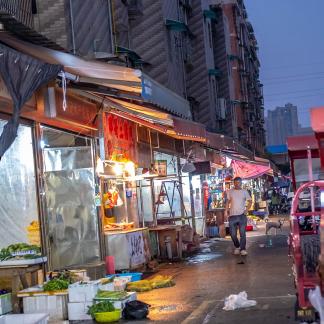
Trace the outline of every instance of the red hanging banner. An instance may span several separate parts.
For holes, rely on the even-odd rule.
[[[104,125],[104,131],[105,153],[107,160],[120,161],[120,162],[127,161],[136,161],[136,153],[135,130],[135,124],[127,120],[113,114],[105,113],[103,120]]]

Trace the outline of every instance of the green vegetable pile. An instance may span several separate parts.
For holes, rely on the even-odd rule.
[[[26,244],[27,243],[18,243],[16,244],[12,244],[7,247],[0,250],[0,261],[5,261],[11,259],[31,259],[36,258],[41,256],[41,250],[39,246]],[[31,252],[33,253],[19,256],[12,255],[19,252],[26,252],[28,251],[33,251]]]
[[[70,283],[69,281],[65,279],[55,278],[51,280],[44,284],[43,289],[45,291],[53,291],[64,290],[68,289],[68,287]]]
[[[95,315],[97,313],[112,312],[116,310],[113,304],[109,301],[103,301],[105,302],[100,302],[91,306],[92,307],[87,307],[89,308],[87,313],[93,318],[95,318],[94,314]]]
[[[123,291],[105,291],[99,290],[96,296],[97,299],[103,298],[113,300],[121,300],[126,298],[127,296],[127,292]]]
[[[175,285],[174,281],[173,281],[171,276],[167,276],[157,275],[156,276],[149,280],[142,280],[134,282],[131,282],[127,284],[127,291],[145,292],[154,289],[171,287]]]
[[[49,291],[64,290],[68,289],[70,284],[73,283],[73,275],[71,275],[71,273],[67,271],[63,271],[65,272],[61,272],[57,277],[53,278],[52,278],[47,282],[45,283],[43,287],[44,291]]]

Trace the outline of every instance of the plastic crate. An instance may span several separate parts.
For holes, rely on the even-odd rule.
[[[219,235],[219,228],[216,226],[207,226],[206,228],[206,232],[208,233],[206,233],[208,237],[218,237]]]
[[[12,294],[10,293],[6,293],[8,294],[0,295],[0,315],[6,314],[12,312]]]
[[[49,319],[49,315],[47,314],[17,314],[13,315],[8,315],[0,316],[0,324],[47,324]]]

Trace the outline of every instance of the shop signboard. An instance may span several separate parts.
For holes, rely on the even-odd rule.
[[[137,231],[133,232],[127,233],[127,237],[129,253],[130,257],[130,264],[131,268],[142,264],[145,263],[145,253],[143,235],[142,231]]]
[[[97,114],[97,108],[96,104],[85,101],[75,96],[69,94],[66,99],[67,103],[66,109],[64,109],[63,104],[63,95],[61,91],[55,90],[55,107],[56,109],[55,114],[55,118],[60,119],[66,121],[70,121],[83,126],[88,127],[93,127],[95,123]]]
[[[135,130],[135,124],[132,122],[112,114],[106,113],[103,120],[104,124],[104,132],[105,152],[105,156],[106,160],[121,161],[136,161],[136,155]]]
[[[154,168],[160,177],[161,176],[167,176],[167,160],[155,160],[154,167]]]

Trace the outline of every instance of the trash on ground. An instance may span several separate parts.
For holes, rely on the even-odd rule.
[[[200,251],[203,253],[210,253],[211,251],[211,249],[209,248],[205,248]]]
[[[226,311],[230,310],[234,310],[240,308],[245,308],[254,306],[258,303],[254,300],[248,300],[247,297],[247,293],[244,291],[236,295],[233,294],[233,295],[228,296],[225,300],[225,304],[223,308],[223,310],[227,310]]]

